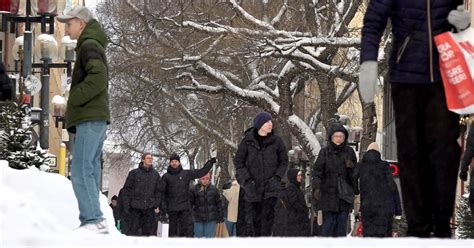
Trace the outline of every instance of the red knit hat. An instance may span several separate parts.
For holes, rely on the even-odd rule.
[[[210,173],[207,173],[207,174],[200,178],[201,179],[203,180],[206,179],[210,180],[211,176]]]

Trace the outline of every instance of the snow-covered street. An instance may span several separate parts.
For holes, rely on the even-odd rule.
[[[387,239],[352,238],[234,238],[220,239],[173,239],[153,237],[145,238],[127,237],[115,231],[108,235],[99,235],[82,231],[74,231],[79,226],[77,203],[69,180],[57,174],[41,172],[35,168],[24,170],[15,170],[8,167],[5,161],[0,161],[0,193],[2,197],[0,204],[0,247],[82,247],[187,247],[224,247],[228,248],[249,246],[256,247],[354,247],[402,247],[406,248],[415,247],[423,248],[430,247],[463,247],[470,248],[474,247],[474,240],[450,240],[409,238]],[[102,195],[101,200],[102,209],[109,221],[109,226],[113,227],[112,212],[108,205],[106,197]]]

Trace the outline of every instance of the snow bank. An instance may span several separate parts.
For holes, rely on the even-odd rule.
[[[435,247],[470,248],[474,247],[474,240],[449,240],[408,238],[388,239],[348,238],[243,238],[217,239],[166,239],[155,237],[129,237],[121,235],[112,228],[110,235],[100,235],[83,231],[73,230],[79,226],[77,204],[70,181],[60,175],[42,172],[34,168],[26,170],[15,170],[8,167],[6,161],[0,161],[0,247],[4,248],[17,247],[125,247],[156,247],[163,248],[172,247],[215,248],[268,247],[276,248],[283,247],[314,247],[323,248],[327,247],[336,248],[382,247],[387,248],[399,247],[408,248],[415,247],[420,248]],[[113,226],[113,217],[105,196],[101,196],[101,208],[109,222],[109,227]]]

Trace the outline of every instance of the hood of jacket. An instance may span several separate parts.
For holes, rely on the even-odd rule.
[[[369,150],[363,155],[362,160],[362,162],[365,163],[375,163],[381,161],[381,156],[380,152],[379,152],[375,150]]]
[[[78,49],[86,39],[93,39],[100,43],[104,49],[108,45],[108,41],[107,37],[105,33],[102,29],[98,21],[94,19],[91,19],[82,32],[78,40],[78,45],[77,43],[76,49]]]
[[[167,171],[168,173],[172,174],[176,174],[180,173],[183,169],[181,165],[181,164],[176,168],[174,168],[170,165],[168,166]]]
[[[297,181],[297,176],[299,172],[299,170],[298,169],[290,168],[287,173],[287,175],[289,183],[296,184],[294,185],[300,186],[300,182]]]
[[[332,147],[335,149],[340,149],[346,146],[347,142],[348,136],[349,135],[347,130],[342,124],[338,123],[335,123],[331,125],[327,134],[328,134],[328,146]],[[344,133],[345,137],[344,142],[339,145],[334,144],[331,139],[332,135],[336,132],[340,132]]]
[[[258,130],[256,130],[253,126],[245,131],[245,136],[247,137],[247,141],[253,143],[258,146],[259,142],[257,140],[256,135],[258,135]],[[273,143],[276,139],[276,138],[272,129],[272,131],[272,132],[268,134],[264,140],[264,146]]]

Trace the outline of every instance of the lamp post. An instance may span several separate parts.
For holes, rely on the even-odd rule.
[[[22,44],[15,43],[13,50],[14,56],[18,54],[15,60],[22,60],[22,74],[23,81],[32,74],[32,68],[41,68],[41,104],[40,141],[40,145],[42,149],[49,149],[49,104],[50,68],[66,68],[68,78],[72,73],[72,63],[74,60],[74,52],[75,42],[66,37],[62,39],[60,52],[60,57],[64,59],[65,63],[54,63],[52,62],[57,53],[57,43],[53,36],[46,34],[48,25],[48,34],[54,34],[54,17],[56,13],[57,0],[37,0],[38,16],[31,16],[32,5],[30,0],[26,0],[26,16],[17,16],[15,12],[2,15],[2,31],[6,30],[8,21],[11,25],[10,32],[14,33],[16,28],[15,24],[21,22],[25,23],[25,30]],[[32,63],[33,35],[31,31],[31,23],[41,23],[41,33],[38,37],[35,49],[35,55],[42,63]],[[20,94],[23,94],[24,89],[20,88]],[[11,0],[13,2],[18,0]]]
[[[74,49],[76,41],[72,41],[69,36],[63,37],[60,52],[61,50],[60,57],[64,57],[65,63],[52,63],[53,55],[57,53],[57,44],[55,39],[53,36],[46,34],[42,34],[38,36],[39,46],[36,46],[35,53],[37,57],[39,57],[42,63],[33,63],[32,68],[41,68],[41,81],[42,85],[41,96],[41,105],[42,111],[40,127],[40,144],[41,148],[45,149],[49,148],[49,102],[50,68],[67,68],[67,78],[71,77],[72,67],[72,63],[74,59]],[[58,127],[57,120],[55,120],[57,128]]]

